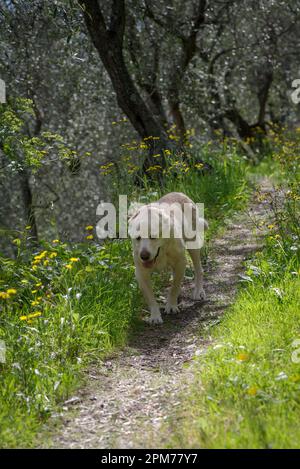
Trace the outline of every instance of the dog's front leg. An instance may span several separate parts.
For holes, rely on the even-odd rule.
[[[151,284],[150,273],[146,272],[141,272],[141,269],[136,269],[136,277],[140,288],[149,306],[151,315],[149,321],[149,322],[154,324],[158,324],[163,322],[161,316],[159,305],[156,301]]]
[[[168,294],[167,305],[166,303],[165,312],[168,314],[172,312],[178,312],[178,298],[180,291],[180,286],[184,276],[186,265],[185,259],[184,257],[178,260],[173,269],[173,282]]]

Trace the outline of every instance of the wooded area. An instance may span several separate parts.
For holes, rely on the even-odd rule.
[[[189,159],[189,148],[184,145],[189,131],[193,128],[195,142],[206,142],[223,136],[237,138],[245,155],[254,162],[262,159],[263,137],[277,126],[294,126],[299,120],[299,107],[291,102],[292,83],[299,75],[299,1],[191,1],[187,2],[111,1],[4,1],[1,7],[1,32],[0,75],[6,84],[8,105],[21,121],[19,129],[13,129],[13,122],[4,122],[6,132],[1,137],[1,225],[7,229],[20,229],[30,221],[33,237],[52,237],[57,229],[60,237],[77,241],[82,239],[80,227],[94,220],[96,203],[110,192],[110,185],[101,174],[100,165],[113,163],[118,169],[124,155],[121,145],[134,139],[155,138],[147,140],[147,147],[129,153],[132,164],[140,166],[139,174],[154,175],[149,169],[154,165],[165,166],[164,150],[175,151],[182,160]],[[5,142],[13,139],[19,150],[12,154]],[[170,140],[168,131],[172,125],[176,126]],[[2,121],[6,118],[2,107]],[[162,168],[154,174],[159,177]]]
[[[300,292],[300,0],[1,0],[0,13],[0,448],[299,448],[300,334],[299,296]],[[204,216],[208,223],[201,255],[204,268],[204,287],[199,255],[193,258],[196,274],[182,253],[181,294],[172,305],[164,290],[171,278],[154,273],[155,315],[151,309],[151,292],[146,281],[140,283],[149,304],[153,325],[136,280],[131,241],[120,234],[119,195],[127,196],[128,204],[151,204],[170,192],[183,193],[195,203],[204,204]],[[98,239],[99,202],[112,203],[116,209],[115,234],[108,239]],[[162,255],[161,248],[145,263],[154,267]]]

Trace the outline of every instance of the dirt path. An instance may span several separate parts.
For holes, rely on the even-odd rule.
[[[180,397],[192,376],[191,364],[193,357],[204,353],[211,340],[202,336],[201,329],[206,328],[217,322],[228,306],[233,302],[243,268],[243,261],[251,256],[259,247],[263,233],[254,226],[266,218],[267,204],[254,199],[250,207],[243,213],[239,212],[233,219],[228,221],[225,233],[214,241],[213,248],[206,267],[205,286],[208,300],[204,305],[191,301],[191,283],[188,279],[183,287],[182,302],[180,313],[164,317],[164,324],[160,326],[150,326],[146,324],[131,341],[127,348],[105,362],[101,369],[89,369],[87,386],[63,408],[63,426],[53,440],[52,446],[60,448],[114,448],[161,447],[162,443],[157,429],[180,403]],[[267,181],[262,181],[262,193],[271,189]]]

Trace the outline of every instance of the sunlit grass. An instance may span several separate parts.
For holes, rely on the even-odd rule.
[[[209,332],[214,340],[214,345],[209,348],[205,356],[195,360],[194,372],[195,376],[188,395],[183,398],[183,407],[176,414],[170,423],[169,447],[238,448],[300,448],[300,428],[299,424],[300,406],[299,392],[300,388],[300,261],[299,239],[300,214],[299,173],[296,169],[298,158],[298,134],[280,145],[274,155],[272,167],[275,175],[275,189],[258,197],[270,206],[272,221],[266,221],[267,232],[264,242],[264,249],[245,265],[247,284],[240,292],[235,303],[224,316],[221,324]]]
[[[24,447],[33,446],[38,426],[46,420],[80,383],[83,377],[82,371],[88,364],[102,359],[115,348],[125,344],[129,335],[140,320],[143,299],[135,282],[130,240],[111,240],[101,246],[97,244],[93,225],[83,227],[87,243],[71,246],[56,239],[41,244],[34,252],[29,252],[27,240],[31,228],[27,226],[23,233],[15,233],[11,238],[17,249],[17,259],[0,258],[1,266],[0,291],[0,340],[4,340],[6,345],[6,363],[0,363],[0,443],[2,447]],[[118,191],[115,185],[114,197],[117,201],[119,193],[128,194],[130,200],[140,200],[146,203],[170,191],[183,191],[195,200],[205,204],[205,215],[210,221],[210,239],[230,211],[237,209],[246,202],[248,194],[245,172],[245,164],[235,156],[220,154],[220,158],[214,161],[213,173],[202,173],[197,166],[177,175],[172,171],[165,175],[165,187],[152,183],[136,189],[131,176]]]
[[[205,356],[198,359],[195,365],[195,377],[188,398],[184,400],[184,406],[174,419],[179,420],[180,426],[171,421],[173,435],[168,443],[168,447],[239,448],[299,448],[300,436],[299,418],[300,408],[299,394],[300,388],[300,282],[287,275],[267,289],[259,284],[251,285],[241,293],[236,303],[227,313],[222,323],[213,333],[214,344]],[[284,293],[281,299],[273,288],[277,288]],[[298,363],[293,362],[293,357],[299,357]]]

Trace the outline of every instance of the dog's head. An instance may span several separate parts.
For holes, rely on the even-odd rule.
[[[156,204],[151,204],[140,207],[129,219],[129,227],[128,231],[133,243],[133,249],[136,259],[146,268],[150,268],[154,267],[160,253],[161,249],[168,239],[167,233],[169,220],[162,210]]]

